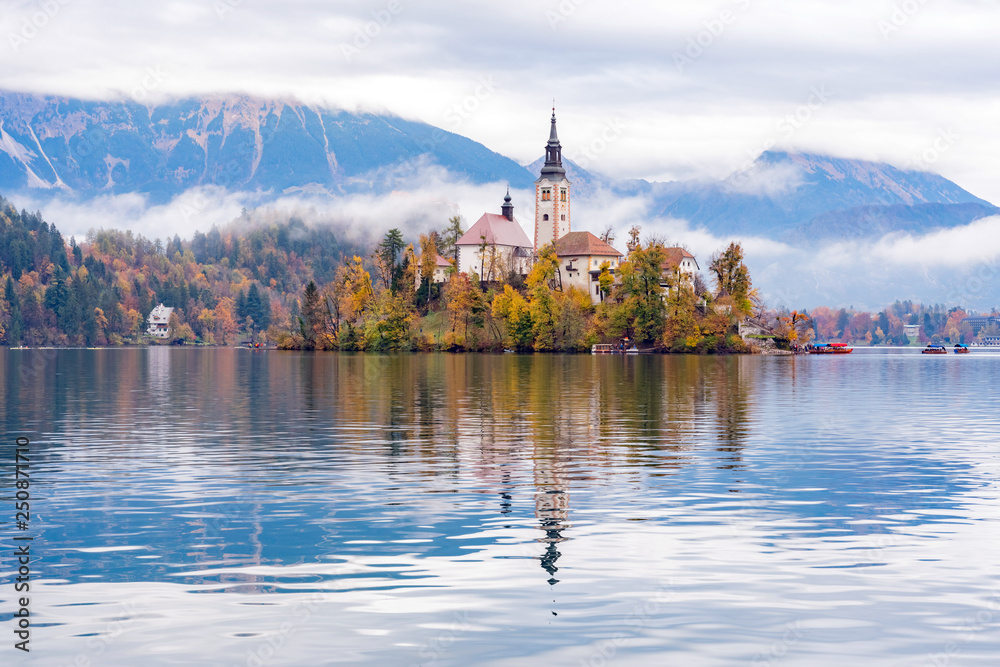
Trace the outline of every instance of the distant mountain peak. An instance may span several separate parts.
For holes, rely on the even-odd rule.
[[[320,188],[333,193],[353,191],[360,187],[380,187],[364,176],[396,165],[428,159],[456,176],[479,182],[508,182],[514,187],[527,187],[533,178],[518,164],[466,138],[426,124],[391,116],[335,110],[286,98],[263,98],[245,94],[215,95],[142,105],[130,100],[94,101],[0,91],[0,192],[62,188],[83,197],[109,193],[137,192],[150,195],[154,201],[165,201],[194,186],[216,185],[231,189],[280,193],[289,189]]]

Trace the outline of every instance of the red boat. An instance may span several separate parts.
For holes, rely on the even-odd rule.
[[[813,345],[807,348],[807,351],[811,354],[849,354],[853,352],[853,348],[849,347],[844,343],[820,343],[822,344]]]
[[[929,344],[920,352],[923,354],[947,354],[947,349],[942,345]]]

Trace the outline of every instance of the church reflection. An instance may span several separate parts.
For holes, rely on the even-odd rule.
[[[535,540],[546,545],[540,559],[542,568],[549,576],[548,583],[553,586],[559,581],[555,576],[559,568],[555,565],[562,555],[557,546],[569,538],[563,536],[563,531],[570,527],[567,522],[569,510],[569,495],[566,488],[550,488],[546,490],[539,488],[536,492],[535,515],[545,535]]]

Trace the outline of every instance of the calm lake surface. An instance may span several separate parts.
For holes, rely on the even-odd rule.
[[[2,664],[59,665],[995,665],[1000,664],[1000,415],[997,398],[1000,354],[922,356],[914,350],[861,350],[847,357],[639,357],[423,355],[377,356],[158,347],[126,350],[0,350],[0,421],[6,441],[0,452]],[[31,438],[32,652],[14,651],[13,443],[18,434]]]

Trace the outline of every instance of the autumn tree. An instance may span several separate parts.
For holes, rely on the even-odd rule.
[[[522,295],[509,285],[505,285],[503,292],[494,297],[492,308],[493,315],[504,323],[506,331],[505,344],[519,351],[526,351],[532,348],[532,322],[529,304]]]
[[[611,318],[613,332],[619,335],[630,333],[637,345],[653,343],[662,339],[666,318],[666,305],[664,301],[664,291],[661,285],[663,264],[666,258],[664,250],[660,245],[654,245],[644,248],[640,243],[630,254],[627,260],[618,267],[619,282],[614,291],[615,303]]]
[[[532,328],[533,346],[536,351],[551,351],[555,349],[556,341],[556,302],[553,292],[553,285],[558,269],[558,260],[554,246],[550,243],[539,250],[538,258],[528,276],[527,280]]]
[[[20,306],[20,301],[17,295],[11,275],[8,274],[5,286],[4,294],[4,298],[7,305],[7,321],[6,340],[10,346],[19,346],[23,340],[24,324]]]
[[[438,250],[437,245],[437,232],[432,232],[429,234],[421,235],[419,239],[420,252],[419,267],[420,285],[415,296],[418,305],[426,304],[430,299],[434,273],[437,265]]]
[[[743,251],[741,245],[735,242],[731,242],[724,252],[714,254],[709,267],[716,283],[716,297],[722,299],[729,299],[737,315],[747,315],[752,311],[751,294],[751,284],[749,272],[743,261]]]

